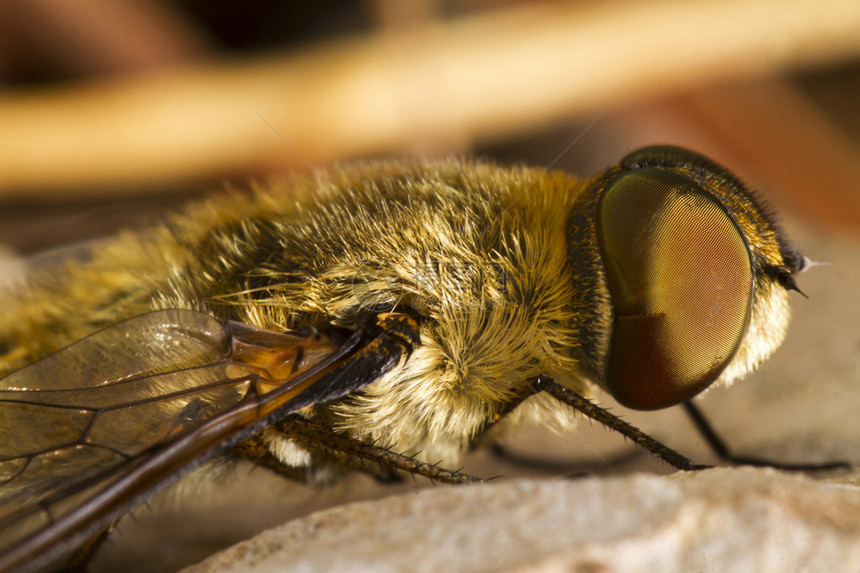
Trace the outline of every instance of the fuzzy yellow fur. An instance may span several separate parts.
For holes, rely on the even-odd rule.
[[[363,312],[383,309],[413,312],[421,318],[421,346],[395,368],[360,393],[307,413],[337,430],[431,461],[453,462],[527,379],[544,373],[577,390],[586,392],[588,382],[579,362],[584,335],[578,327],[595,309],[578,306],[573,293],[581,286],[569,263],[568,217],[589,183],[547,171],[451,161],[431,164],[397,163],[360,165],[307,179],[259,188],[249,196],[232,193],[192,207],[157,228],[118,236],[91,252],[89,260],[37,276],[21,295],[7,296],[0,326],[0,374],[10,371],[118,320],[158,308],[191,308],[276,331],[305,325],[355,327]],[[786,292],[769,283],[759,286],[749,336],[721,380],[727,382],[749,371],[778,345],[787,322]],[[566,422],[570,416],[545,397],[534,397],[516,414],[535,413]],[[306,462],[305,455],[267,435],[273,451],[292,463]],[[608,328],[612,309],[593,319]],[[602,290],[594,295],[605,307],[609,297]]]

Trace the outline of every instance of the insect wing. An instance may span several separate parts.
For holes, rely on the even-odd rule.
[[[0,570],[20,565],[19,559],[39,558],[47,548],[68,544],[96,530],[171,475],[240,429],[247,427],[272,410],[261,407],[258,368],[231,360],[235,338],[221,323],[205,314],[186,310],[165,310],[142,315],[106,328],[0,380]],[[306,387],[316,374],[313,367],[297,374],[291,382]],[[270,389],[268,397],[285,392]]]

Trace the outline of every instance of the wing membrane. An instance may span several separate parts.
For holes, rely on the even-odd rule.
[[[0,380],[0,570],[24,565],[33,566],[47,549],[86,535],[91,528],[101,526],[164,480],[232,436],[251,427],[274,410],[285,405],[349,355],[358,344],[358,333],[336,350],[315,333],[306,336],[276,333],[221,323],[203,313],[185,310],[165,310],[142,315],[106,328]],[[287,376],[273,382],[266,369],[253,361],[263,354],[266,360],[295,360]],[[261,350],[253,351],[255,339],[261,340]],[[286,369],[279,363],[278,374]],[[239,354],[243,362],[232,359]]]
[[[144,314],[118,323],[95,333],[27,367],[0,379],[0,389],[12,391],[28,391],[27,397],[58,390],[79,389],[111,385],[121,381],[163,372],[207,364],[220,359],[226,359],[230,352],[230,336],[221,323],[208,315],[194,311],[172,309]]]

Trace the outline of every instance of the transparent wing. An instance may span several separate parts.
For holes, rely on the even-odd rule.
[[[49,548],[71,544],[100,527],[175,473],[292,400],[350,353],[349,343],[336,350],[328,338],[317,333],[281,334],[233,323],[223,324],[203,313],[186,310],[164,310],[142,315],[106,328],[0,380],[0,571],[35,562]]]

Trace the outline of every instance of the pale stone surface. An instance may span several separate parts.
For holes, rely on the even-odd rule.
[[[623,477],[570,480],[518,480],[465,487],[441,487],[370,502],[360,502],[318,512],[268,531],[188,569],[184,573],[312,571],[649,571],[860,571],[860,487],[831,483],[761,469],[718,469],[663,477],[638,474]]]

